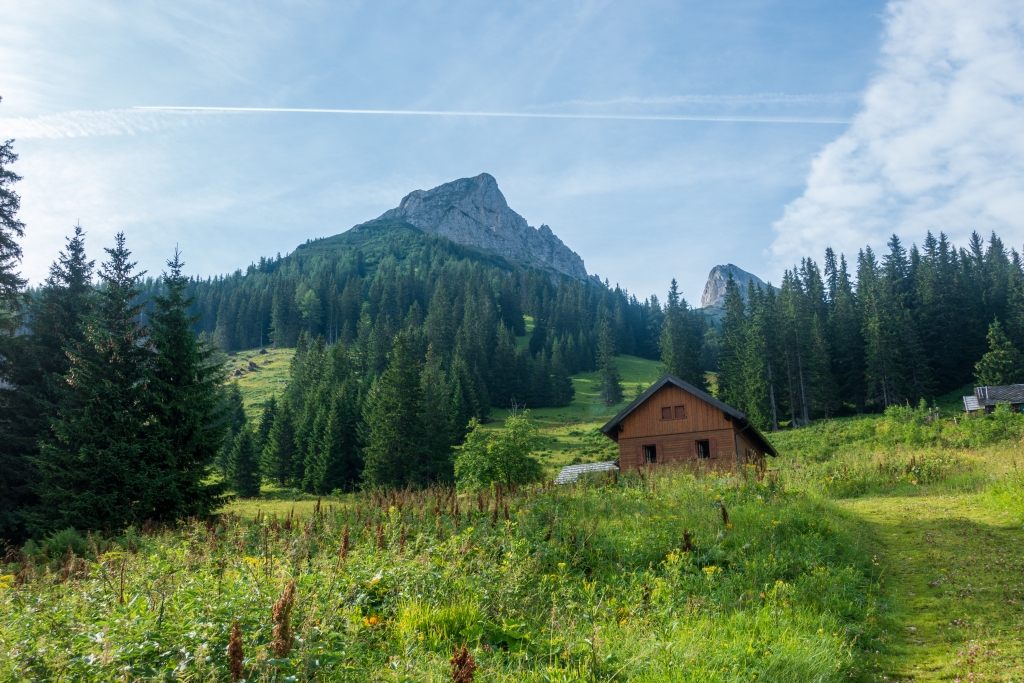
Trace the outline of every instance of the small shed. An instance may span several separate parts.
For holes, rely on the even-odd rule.
[[[974,387],[974,395],[963,396],[964,410],[969,413],[983,412],[987,414],[992,414],[999,403],[1010,404],[1014,412],[1020,412],[1024,406],[1024,384],[1013,384],[1010,385]]]
[[[667,374],[662,377],[601,428],[602,433],[619,444],[619,467],[623,472],[646,465],[668,463],[689,463],[712,468],[727,469],[760,462],[766,455],[777,456],[776,450],[750,422],[743,413],[673,375]]]

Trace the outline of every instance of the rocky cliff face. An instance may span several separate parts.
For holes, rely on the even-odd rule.
[[[768,287],[765,283],[758,277],[731,264],[715,266],[710,273],[702,296],[701,303],[701,308],[720,307],[724,306],[726,290],[726,284],[730,273],[740,289],[742,296],[746,300],[748,282],[752,280],[755,286]]]
[[[528,225],[525,219],[510,208],[492,176],[485,173],[472,178],[460,179],[426,191],[417,190],[404,197],[399,206],[384,213],[378,220],[398,220],[407,222],[428,233],[445,237],[457,243],[490,250],[515,263],[550,271],[556,271],[580,279],[584,279],[588,276],[582,258],[569,248],[544,224],[538,229]]]

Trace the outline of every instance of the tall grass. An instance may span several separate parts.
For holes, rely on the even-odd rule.
[[[230,517],[132,536],[132,542],[100,547],[92,538],[87,558],[27,556],[0,572],[14,577],[0,585],[0,678],[7,680],[229,680],[228,646],[237,619],[246,680],[452,681],[452,654],[465,643],[476,665],[476,681],[845,681],[862,673],[864,651],[885,648],[876,584],[852,523],[834,507],[815,495],[786,491],[771,479],[697,478],[679,470],[567,486],[461,497],[445,489],[359,497],[350,507],[331,509],[324,506],[306,520]],[[295,641],[287,653],[282,646],[281,601],[295,583],[289,626]]]

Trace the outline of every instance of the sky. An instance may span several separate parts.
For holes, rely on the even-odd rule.
[[[207,276],[243,269],[261,256],[287,253],[308,239],[338,234],[393,207],[409,192],[487,171],[496,178],[511,207],[535,227],[545,223],[584,260],[588,270],[643,297],[664,294],[674,277],[691,303],[697,303],[710,268],[728,262],[775,282],[804,255],[820,261],[827,245],[851,256],[866,243],[881,249],[892,232],[919,243],[927,230],[944,230],[960,244],[972,230],[997,230],[1011,246],[1024,243],[1024,1],[866,0],[579,1],[498,3],[461,0],[410,3],[295,0],[226,3],[0,0],[0,139],[15,138],[25,235],[23,274],[39,283],[76,222],[83,226],[93,258],[123,230],[141,268],[158,275],[177,244],[191,273]],[[450,112],[446,115],[137,109],[160,106]],[[503,117],[463,116],[467,112],[516,114]]]

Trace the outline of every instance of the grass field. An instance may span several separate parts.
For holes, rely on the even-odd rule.
[[[279,349],[267,348],[263,354],[260,350],[243,351],[226,358],[226,367],[229,381],[237,382],[240,388],[248,417],[252,420],[258,417],[260,407],[273,395],[280,395],[287,385],[290,362],[296,349],[290,348]],[[250,363],[255,365],[254,369]]]
[[[9,556],[0,572],[0,680],[165,681],[227,681],[227,639],[234,619],[240,623],[247,681],[452,681],[448,659],[464,643],[479,666],[474,681],[707,681],[1024,682],[1024,416],[1007,413],[964,419],[953,394],[938,401],[942,417],[933,420],[931,409],[894,408],[882,414],[830,420],[770,436],[780,453],[766,474],[699,478],[673,468],[649,471],[643,478],[593,479],[575,486],[456,496],[449,490],[319,498],[268,486],[259,500],[234,501],[214,523],[78,539],[70,556],[65,537]],[[543,456],[551,474],[568,462],[613,459],[615,445],[596,430],[623,406],[604,407],[596,396],[593,375],[576,376],[577,400],[566,408],[531,411],[546,440]],[[291,351],[251,354],[260,369],[248,371],[248,355],[230,359],[250,411],[284,383]],[[297,584],[293,647],[284,657],[273,654],[274,604],[291,580]],[[657,362],[619,357],[628,400],[658,377]]]

